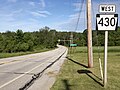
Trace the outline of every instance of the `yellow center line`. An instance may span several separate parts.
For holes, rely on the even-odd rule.
[[[4,62],[0,62],[1,65],[4,64],[14,63],[18,61],[24,60],[31,59],[35,57],[37,57],[35,59],[39,57],[33,56],[28,56],[30,57],[25,58],[27,57],[23,58],[20,58],[16,60],[8,61]]]

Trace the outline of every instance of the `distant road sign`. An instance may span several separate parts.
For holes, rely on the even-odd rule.
[[[116,11],[116,6],[113,4],[101,4],[99,7],[99,12],[102,13],[115,13]]]
[[[78,45],[76,44],[70,44],[71,47],[76,47]]]
[[[105,30],[103,31],[107,30],[106,31],[112,30],[116,30],[117,29],[118,19],[118,14],[113,14],[109,15],[105,14],[97,14],[96,17],[96,30]]]

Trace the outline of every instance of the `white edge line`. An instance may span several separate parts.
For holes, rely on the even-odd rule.
[[[9,84],[22,77],[27,74],[22,74],[24,75],[21,75],[6,83],[0,86],[0,88],[2,88]],[[41,64],[40,64],[34,68],[24,73],[30,73],[32,71],[36,69],[42,65],[46,63],[47,63],[48,60],[54,59],[54,57],[50,58],[52,59],[49,59],[45,62]]]
[[[24,75],[21,75],[8,82],[0,86],[0,88],[2,88],[9,84],[22,77],[27,74],[22,74]],[[24,73],[29,73],[34,70],[36,69],[47,62],[49,60],[50,60],[49,58],[47,61],[43,63],[41,64],[40,64],[34,68]],[[52,59],[54,58],[50,58]]]

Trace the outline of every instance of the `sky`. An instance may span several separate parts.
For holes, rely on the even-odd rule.
[[[38,31],[39,29],[44,27],[47,26],[52,29],[56,29],[58,31],[74,31],[81,32],[85,30],[86,28],[86,0],[0,0],[0,32],[5,32],[9,30],[11,31],[15,31],[19,29],[23,30],[25,32],[29,32]],[[116,6],[116,12],[119,16],[120,14],[120,0],[92,0],[92,13],[91,11],[92,17],[92,29],[94,29],[95,31],[96,14],[99,14],[99,10],[98,9],[100,4],[115,4]],[[76,29],[77,24],[78,20],[78,16],[79,18],[78,28]],[[120,21],[120,16],[119,19]],[[79,16],[80,14],[80,18]]]

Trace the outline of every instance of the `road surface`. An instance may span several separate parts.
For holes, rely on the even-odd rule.
[[[27,90],[25,89],[32,90],[49,90],[49,89],[52,85],[54,83],[56,74],[59,72],[61,66],[64,61],[67,54],[67,48],[62,46],[58,46],[60,47],[56,49],[51,51],[40,53],[27,55],[14,57],[2,59],[0,59],[0,90]]]

